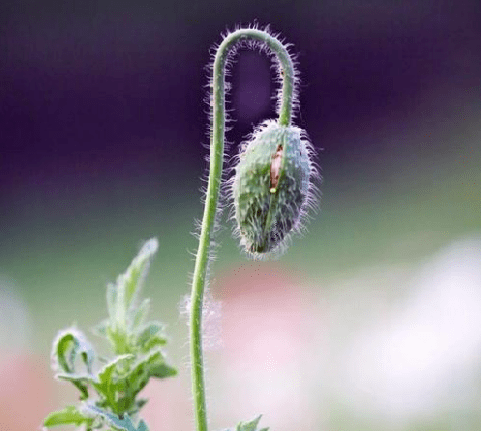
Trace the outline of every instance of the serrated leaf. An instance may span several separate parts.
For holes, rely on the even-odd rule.
[[[158,336],[154,336],[147,340],[147,342],[141,346],[139,346],[140,348],[141,353],[148,353],[152,350],[158,347],[164,346],[167,342],[168,341],[164,338]]]
[[[151,322],[141,329],[136,337],[136,346],[143,352],[141,353],[146,353],[154,347],[164,345],[167,343],[167,340],[158,333],[164,329],[165,325],[159,322]]]
[[[118,354],[128,354],[133,353],[130,343],[128,341],[129,337],[127,333],[123,330],[117,327],[107,326],[107,337],[111,344],[115,353]]]
[[[43,425],[46,427],[51,427],[61,425],[65,425],[72,424],[78,426],[84,423],[87,423],[91,421],[91,419],[83,414],[74,406],[67,406],[62,410],[50,413],[45,419]]]
[[[117,280],[117,289],[124,289],[124,297],[126,309],[132,304],[139,293],[149,268],[150,262],[158,248],[158,241],[156,238],[152,238],[145,243],[124,274],[120,275]]]
[[[152,352],[148,355],[141,361],[137,362],[135,369],[142,366],[146,368],[150,376],[158,378],[163,378],[177,375],[177,370],[165,363],[165,360],[160,350]]]
[[[132,368],[126,377],[127,381],[126,385],[128,389],[126,396],[133,398],[146,386],[151,376],[152,377],[163,378],[176,375],[178,371],[166,364],[162,354],[160,351],[155,351],[138,360],[132,367]]]
[[[141,303],[138,308],[130,310],[131,320],[131,326],[132,330],[135,330],[142,325],[145,321],[148,315],[150,308],[150,299],[146,298]]]
[[[146,242],[124,273],[118,276],[115,285],[111,284],[107,285],[107,300],[110,322],[106,332],[114,346],[117,353],[125,353],[129,351],[126,345],[127,337],[132,319],[136,312],[136,301],[149,268],[150,261],[158,248],[158,243],[157,239],[153,238]],[[112,337],[109,329],[117,333],[118,337]],[[117,338],[124,338],[119,345]],[[142,319],[142,314],[137,318]]]
[[[106,403],[112,410],[115,414],[122,414],[127,411],[132,414],[136,412],[147,402],[143,400],[134,401],[138,393],[148,384],[150,377],[162,378],[177,375],[177,370],[165,363],[162,353],[159,351],[154,351],[133,363],[134,355],[125,355],[116,359],[105,366],[99,373],[97,381],[91,382],[98,393],[106,399]]]
[[[139,431],[139,429],[134,426],[130,417],[126,412],[121,419],[118,415],[109,412],[94,405],[90,404],[86,404],[85,407],[88,412],[96,415],[100,415],[109,425],[117,430],[124,431]]]
[[[94,357],[94,352],[93,348],[82,332],[74,328],[70,328],[59,333],[53,343],[52,355],[54,362],[54,369],[58,372],[56,377],[71,381],[81,392],[81,399],[86,399],[88,396],[88,388],[85,382],[92,374],[92,368]],[[86,373],[76,372],[75,363],[79,355],[86,367]],[[71,376],[71,378],[67,378],[64,376]]]
[[[92,374],[92,364],[95,356],[93,347],[88,341],[82,332],[74,328],[70,328],[60,332],[54,341],[52,353],[58,367],[67,373],[75,373],[75,360],[79,354],[87,368],[87,373]]]
[[[103,367],[99,372],[97,378],[98,383],[102,384],[106,384],[110,382],[115,372],[122,372],[123,369],[127,369],[130,363],[132,363],[135,359],[135,355],[131,354],[127,354],[125,355],[120,355],[115,358]]]
[[[164,362],[163,362],[151,367],[151,375],[152,377],[161,378],[172,377],[177,375],[177,369],[169,365]]]
[[[257,431],[257,426],[261,419],[262,415],[259,415],[258,417],[253,420],[249,422],[240,422],[236,427],[236,431]],[[259,431],[268,431],[268,428],[263,428],[263,429]]]
[[[64,380],[72,383],[82,394],[80,397],[81,400],[85,400],[89,397],[88,388],[88,383],[94,381],[91,377],[80,374],[62,374],[60,373],[55,375],[56,378],[60,380]]]
[[[128,409],[135,399],[125,396],[128,390],[127,385],[127,377],[131,364],[135,359],[135,355],[121,355],[103,367],[98,374],[96,381],[92,382],[92,384],[98,393],[106,398],[107,403],[115,414],[122,414]]]

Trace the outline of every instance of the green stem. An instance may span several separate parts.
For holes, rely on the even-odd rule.
[[[192,389],[194,400],[196,431],[207,431],[207,415],[206,410],[202,344],[202,313],[204,290],[212,232],[216,215],[223,165],[225,122],[225,68],[229,51],[238,41],[250,39],[266,44],[278,58],[282,68],[283,83],[281,94],[281,104],[279,116],[279,124],[286,126],[290,124],[292,114],[293,96],[295,77],[293,62],[287,50],[281,42],[264,31],[253,29],[241,29],[229,34],[223,41],[216,52],[213,68],[212,94],[213,98],[213,122],[211,134],[209,177],[205,205],[192,285],[190,327],[190,345],[192,381]]]

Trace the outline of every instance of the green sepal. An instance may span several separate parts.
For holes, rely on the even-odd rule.
[[[52,427],[60,425],[70,425],[68,424],[79,426],[85,423],[90,424],[94,421],[90,417],[86,416],[79,411],[75,406],[68,406],[64,408],[64,409],[50,413],[45,419],[42,426],[48,427]]]

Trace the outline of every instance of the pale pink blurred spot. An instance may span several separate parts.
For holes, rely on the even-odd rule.
[[[193,414],[191,402],[190,385],[189,381],[190,375],[183,375],[189,371],[183,371],[179,370],[179,375],[174,377],[168,378],[162,380],[150,379],[149,383],[145,389],[140,393],[140,398],[147,398],[150,400],[141,411],[141,417],[144,419],[151,430],[162,431],[183,430],[187,431],[194,428],[193,423]]]
[[[250,263],[235,270],[218,280],[213,289],[213,294],[222,300],[222,332],[224,347],[209,362],[211,370],[207,374],[207,379],[212,378],[210,403],[219,426],[232,426],[239,420],[248,420],[262,413],[263,419],[261,424],[277,430],[312,429],[319,421],[320,406],[313,403],[312,383],[318,380],[318,367],[322,365],[317,362],[319,346],[328,346],[327,323],[319,311],[317,298],[302,284],[306,282],[300,274],[285,271],[276,263]]]
[[[48,357],[27,353],[12,353],[8,354],[2,353],[0,360],[0,431],[30,431],[39,429],[46,415],[53,410],[58,409],[54,387],[56,383],[53,378]]]
[[[354,291],[358,298],[351,294],[359,311],[350,313],[359,322],[352,332],[352,338],[343,340],[346,349],[338,358],[339,369],[335,370],[337,390],[347,408],[394,423],[403,429],[415,421],[432,421],[438,415],[448,412],[455,422],[461,421],[460,416],[479,417],[480,409],[481,315],[481,236],[475,235],[457,240],[417,266],[401,270],[388,266],[382,271],[370,269],[365,278],[359,277],[349,282],[358,287]],[[396,300],[387,301],[383,308],[372,306],[373,302],[365,299],[372,299],[375,285]],[[474,428],[453,423],[453,429],[466,430]],[[343,297],[339,309],[347,310],[350,305]],[[393,295],[395,291],[408,293],[399,296]],[[338,284],[338,291],[344,290],[344,286]]]

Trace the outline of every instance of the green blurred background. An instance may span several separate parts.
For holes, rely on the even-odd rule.
[[[152,298],[152,317],[168,323],[171,342],[167,349],[181,376],[174,382],[154,384],[146,417],[152,429],[190,429],[187,328],[178,308],[188,290],[197,240],[190,234],[202,213],[200,188],[204,185],[208,114],[204,101],[210,45],[221,40],[220,33],[242,23],[268,24],[295,46],[301,75],[300,103],[296,124],[306,129],[318,153],[322,177],[320,206],[303,237],[296,238],[289,250],[278,262],[249,263],[239,251],[226,216],[217,240],[221,247],[213,269],[212,295],[224,305],[215,325],[226,329],[213,336],[223,347],[207,354],[212,429],[219,429],[264,412],[263,424],[275,430],[481,430],[481,318],[481,195],[480,4],[465,0],[452,5],[442,2],[302,2],[156,3],[98,2],[69,3],[23,0],[0,5],[1,53],[0,80],[0,273],[2,305],[0,316],[0,430],[34,430],[49,411],[75,399],[75,391],[54,381],[48,367],[51,342],[57,331],[75,322],[85,331],[106,316],[105,285],[126,268],[144,240],[156,235],[161,247],[152,265],[143,295]],[[242,51],[229,79],[234,86],[229,99],[233,119],[228,156],[235,155],[239,141],[262,119],[274,116],[270,64],[262,55]],[[247,332],[251,321],[257,331]]]

